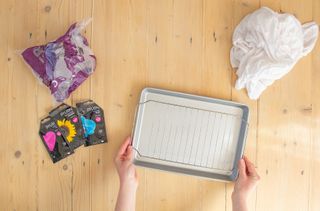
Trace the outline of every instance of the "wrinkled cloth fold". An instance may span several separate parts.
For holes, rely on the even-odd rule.
[[[236,73],[238,77],[235,86],[236,89],[246,88],[250,99],[258,99],[262,92],[276,80],[281,78],[290,71],[300,58],[311,52],[314,47],[318,37],[319,26],[314,22],[310,22],[302,25],[293,15],[287,13],[281,14],[273,11],[265,6],[244,17],[235,30],[233,36],[233,46],[230,52],[230,59],[232,67],[236,69]]]

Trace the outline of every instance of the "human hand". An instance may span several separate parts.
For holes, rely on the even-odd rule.
[[[133,150],[131,145],[130,145],[132,140],[130,136],[126,138],[124,142],[119,149],[117,154],[115,158],[115,163],[117,171],[119,175],[120,181],[120,185],[122,186],[126,186],[126,188],[131,188],[136,189],[138,185],[137,173],[134,164],[132,163],[133,157]]]
[[[124,142],[121,146],[115,158],[115,163],[117,171],[119,175],[120,181],[120,187],[116,204],[115,211],[135,211],[136,196],[136,192],[138,184],[137,173],[134,164],[132,163],[133,157],[133,153],[131,144],[131,137],[127,137]]]
[[[235,183],[234,190],[232,194],[232,198],[235,203],[245,203],[247,199],[250,194],[255,188],[257,184],[260,179],[260,177],[256,171],[253,163],[249,161],[247,157],[245,155],[239,162],[238,166],[239,170],[239,176]]]

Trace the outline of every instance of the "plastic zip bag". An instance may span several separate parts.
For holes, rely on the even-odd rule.
[[[27,63],[32,69],[33,73],[50,89],[51,93],[57,102],[62,102],[69,97],[72,92],[79,86],[94,72],[96,65],[96,58],[89,46],[86,38],[80,32],[92,21],[89,18],[88,20],[72,24],[66,33],[57,39],[44,45],[36,46],[25,49],[22,53],[22,56]]]

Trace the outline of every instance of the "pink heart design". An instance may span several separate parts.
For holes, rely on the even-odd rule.
[[[76,117],[75,117],[71,120],[75,123],[79,122],[78,121],[78,118]]]
[[[100,122],[101,121],[101,117],[97,117],[95,118],[96,122]]]
[[[54,147],[55,147],[56,139],[56,134],[54,132],[50,131],[48,131],[43,137],[49,149],[49,151],[53,151]]]

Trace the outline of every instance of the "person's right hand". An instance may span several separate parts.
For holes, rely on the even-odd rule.
[[[133,149],[131,145],[132,140],[130,136],[125,139],[125,140],[118,151],[118,152],[115,158],[115,163],[117,171],[119,175],[120,180],[120,184],[121,186],[125,185],[127,189],[128,188],[137,188],[138,184],[137,173],[134,164],[132,163],[133,157]]]
[[[257,183],[260,179],[260,177],[256,171],[255,168],[254,164],[248,160],[248,158],[244,156],[239,162],[238,166],[239,170],[239,174],[238,178],[235,183],[234,190],[232,194],[232,196],[233,200],[238,201],[236,200],[242,201],[246,201],[251,192],[256,188]]]
[[[119,175],[120,181],[120,187],[118,195],[117,203],[116,204],[115,211],[135,211],[136,196],[136,192],[138,184],[137,173],[135,167],[133,163],[133,149],[131,145],[131,137],[128,137],[123,143],[120,148],[115,158],[115,163],[117,171]]]

